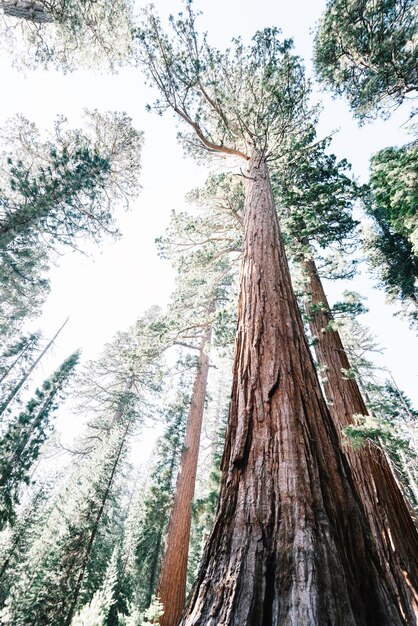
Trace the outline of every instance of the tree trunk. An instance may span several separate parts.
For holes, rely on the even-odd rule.
[[[110,475],[107,481],[104,493],[97,513],[90,534],[78,575],[76,579],[67,615],[64,622],[64,626],[71,626],[72,621],[74,616],[81,591],[84,577],[88,563],[99,528],[111,490],[115,476],[125,445],[130,425],[129,421],[124,430],[119,447],[118,447],[116,456],[113,463]]]
[[[354,451],[350,445],[344,445],[344,451],[352,472],[355,484],[368,519],[382,567],[386,570],[386,578],[391,584],[409,624],[416,624],[418,612],[418,567],[417,563],[418,547],[418,533],[412,517],[413,513],[406,500],[384,452],[379,446],[370,441],[359,451]],[[332,318],[328,302],[313,259],[303,262],[309,281],[309,300],[306,304],[311,332],[315,340],[315,351],[319,364],[325,368],[323,384],[331,415],[341,442],[343,427],[354,423],[353,414],[367,415],[368,411],[356,380],[343,374],[343,370],[350,370],[350,364],[339,334],[328,326]],[[315,305],[314,313],[310,313],[310,305]]]
[[[35,360],[24,374],[20,380],[12,390],[4,401],[0,405],[0,417],[4,413],[7,408],[12,401],[16,397],[26,381],[34,370],[40,361],[52,345],[67,323],[69,319],[68,317],[62,325],[58,330],[53,337],[48,343],[44,349]]]
[[[187,577],[187,567],[189,547],[192,508],[197,470],[199,448],[209,368],[208,348],[210,344],[212,329],[211,324],[203,334],[199,355],[199,367],[194,383],[192,397],[185,434],[184,446],[181,457],[172,510],[167,533],[166,546],[161,565],[161,571],[157,593],[164,607],[164,613],[160,619],[160,626],[177,626],[184,608]]]
[[[237,334],[232,393],[222,468],[223,472],[219,505],[213,529],[205,549],[200,570],[181,625],[222,626],[392,626],[405,624],[376,557],[363,511],[356,497],[348,467],[339,451],[337,435],[321,392],[292,287],[271,190],[266,162],[253,155],[247,165],[244,238]]]
[[[9,16],[25,20],[39,24],[53,22],[54,18],[41,3],[28,0],[4,0],[0,3],[4,13]]]

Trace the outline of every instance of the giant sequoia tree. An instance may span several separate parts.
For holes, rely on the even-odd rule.
[[[283,159],[305,144],[306,100],[307,88],[299,60],[291,53],[291,41],[280,41],[275,28],[257,33],[249,47],[235,40],[230,51],[222,55],[196,34],[194,14],[188,2],[185,15],[170,21],[174,32],[171,40],[162,30],[158,19],[148,10],[143,27],[137,32],[139,57],[151,81],[160,89],[161,98],[156,105],[159,111],[171,108],[194,134],[194,145],[212,153],[240,158],[245,176],[245,208],[243,253],[233,385],[223,461],[223,474],[218,512],[182,624],[278,624],[293,623],[362,625],[406,623],[392,590],[391,581],[379,568],[364,512],[359,504],[348,469],[338,447],[337,435],[320,390],[292,288],[269,180],[270,161]]]
[[[329,0],[326,10],[320,22],[316,38],[315,55],[316,68],[320,79],[339,94],[346,96],[355,115],[361,120],[401,104],[408,95],[416,91],[418,87],[416,34],[417,24],[416,13],[414,0]]]

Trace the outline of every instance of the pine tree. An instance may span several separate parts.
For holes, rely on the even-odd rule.
[[[0,358],[0,385],[4,385],[5,381],[16,368],[24,366],[38,345],[40,338],[40,332],[36,332],[26,336],[24,335],[20,337],[11,344],[5,346]]]
[[[373,545],[369,541],[366,519],[346,474],[336,435],[317,380],[292,288],[270,185],[269,160],[284,159],[306,144],[307,90],[299,60],[291,54],[291,41],[280,42],[275,28],[257,33],[248,48],[237,39],[226,55],[215,50],[196,33],[192,6],[187,2],[185,14],[171,21],[174,36],[170,39],[162,30],[157,17],[150,11],[137,35],[140,58],[151,82],[159,88],[161,98],[156,105],[159,112],[171,108],[196,136],[187,135],[187,146],[245,160],[245,196],[244,231],[238,323],[231,403],[222,468],[223,475],[217,516],[183,620],[182,625],[288,622],[302,623],[393,624],[406,623],[391,592],[391,581],[377,570]]]
[[[417,288],[418,266],[418,258],[414,253],[412,243],[406,236],[395,229],[388,219],[384,210],[374,202],[373,197],[369,196],[366,201],[366,210],[373,220],[373,225],[363,230],[363,245],[372,273],[378,280],[378,286],[385,291],[389,302],[401,304],[403,312],[412,324],[416,323],[418,312],[418,292]]]
[[[118,556],[117,549],[115,548],[109,563],[102,586],[93,596],[92,600],[80,610],[71,622],[71,626],[102,626],[107,623],[107,619],[111,609],[115,602],[115,589],[117,584],[118,572]]]
[[[22,484],[29,482],[30,478],[29,472],[40,453],[41,447],[47,437],[51,427],[51,416],[64,396],[65,388],[79,360],[79,353],[76,352],[63,362],[53,375],[44,382],[41,388],[36,390],[34,397],[28,402],[25,409],[15,419],[11,419],[0,441],[0,527],[3,528],[6,522],[12,522],[15,515],[15,507],[19,500],[19,494]]]
[[[158,313],[154,310],[146,314],[128,332],[118,333],[97,360],[86,365],[76,384],[77,393],[90,417],[87,430],[79,445],[81,459],[57,497],[45,527],[20,566],[1,616],[5,624],[32,624],[37,626],[58,623],[69,626],[78,609],[92,600],[92,596],[98,588],[97,583],[92,587],[88,582],[89,565],[102,529],[112,513],[118,478],[123,467],[131,437],[150,410],[150,390],[157,388],[161,377],[161,345],[152,327]]]
[[[130,513],[127,519],[124,543],[124,577],[130,580],[131,591],[129,598],[130,605],[138,608],[141,612],[148,608],[156,591],[169,516],[172,503],[175,481],[184,438],[185,422],[190,399],[181,390],[175,400],[161,409],[166,423],[163,435],[159,438],[152,456],[152,462],[148,478],[143,481],[139,481]]]
[[[240,193],[222,176],[217,181],[209,180],[201,194],[197,193],[201,201],[210,197],[210,203],[215,205],[217,197],[222,199],[215,216],[206,211],[196,217],[183,213],[178,216],[174,215],[167,236],[159,241],[161,249],[170,256],[178,272],[176,289],[173,295],[168,320],[172,318],[173,331],[177,327],[176,344],[198,352],[196,373],[192,391],[183,447],[161,567],[157,595],[164,608],[164,613],[160,620],[161,624],[170,624],[178,619],[183,609],[186,590],[188,556],[192,518],[192,508],[198,464],[198,459],[209,372],[209,352],[213,336],[217,336],[217,344],[225,343],[225,327],[228,323],[228,304],[234,297],[234,279],[231,255],[236,256],[236,247],[231,245],[221,236],[222,230],[228,239],[228,220],[236,219],[225,211],[226,196],[232,203]],[[209,235],[210,225],[216,224],[216,235]],[[206,232],[200,231],[203,224]],[[230,230],[233,237],[237,234]],[[235,210],[238,216],[238,206]]]
[[[5,304],[0,311],[0,325],[6,327],[11,321],[17,327],[22,320],[37,313],[48,292],[47,270],[51,262],[63,248],[79,249],[82,238],[97,241],[105,235],[118,235],[114,225],[114,209],[138,191],[138,182],[142,134],[133,128],[129,117],[122,113],[101,113],[93,111],[85,113],[85,130],[69,130],[61,118],[56,122],[54,135],[42,139],[36,128],[23,118],[15,118],[10,129],[2,130],[5,146],[4,171],[1,182],[0,203],[0,295]]]
[[[0,607],[3,607],[10,590],[14,583],[19,564],[25,560],[27,552],[40,533],[48,513],[52,488],[52,481],[44,481],[30,495],[24,505],[19,507],[13,526],[7,525],[0,534]]]
[[[67,318],[52,338],[34,359],[33,354],[29,355],[32,357],[28,364],[25,364],[25,366],[19,374],[17,378],[10,381],[8,381],[8,385],[2,388],[2,398],[0,404],[0,416],[4,416],[5,412],[9,410],[12,404],[18,397],[26,382],[42,359],[54,343],[54,342],[65,326],[69,319]],[[32,343],[32,348],[34,347]]]

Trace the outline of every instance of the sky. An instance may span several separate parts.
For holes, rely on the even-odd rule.
[[[46,374],[76,348],[82,347],[84,358],[93,358],[116,331],[125,329],[152,304],[166,305],[175,278],[168,262],[158,258],[154,239],[164,233],[172,210],[180,210],[185,207],[184,197],[187,192],[203,183],[209,171],[183,155],[181,146],[176,141],[176,121],[170,113],[160,117],[144,110],[156,94],[144,85],[143,77],[137,68],[124,68],[116,75],[102,75],[84,71],[63,75],[58,72],[38,70],[22,74],[11,68],[10,59],[3,56],[0,60],[1,85],[5,85],[0,104],[0,126],[14,113],[20,113],[43,128],[51,128],[57,114],[64,114],[73,126],[79,125],[83,108],[126,111],[132,118],[134,125],[144,132],[141,181],[142,190],[128,212],[118,210],[116,219],[123,238],[115,242],[106,241],[100,246],[87,246],[88,257],[71,252],[63,256],[50,273],[52,289],[41,316],[31,326],[40,329],[50,338],[69,314],[70,320],[40,372]],[[282,29],[284,36],[294,38],[296,52],[305,60],[308,73],[312,72],[312,52],[313,30],[325,6],[325,0],[256,0],[196,0],[196,7],[203,11],[199,28],[208,31],[211,44],[223,48],[238,34],[247,42],[257,29],[274,25]],[[352,164],[354,173],[362,182],[367,180],[370,155],[389,145],[401,145],[410,140],[402,125],[407,119],[407,108],[400,108],[387,122],[380,120],[359,128],[344,101],[335,99],[315,88],[314,97],[322,103],[323,110],[318,130],[319,137],[336,130],[331,149],[341,158],[347,158]],[[394,308],[385,304],[385,298],[364,272],[348,285],[364,295],[370,311],[359,320],[370,326],[385,350],[379,363],[389,366],[398,385],[418,404],[418,384],[414,356],[417,352],[418,342],[405,320],[393,317]],[[154,5],[163,18],[182,8],[178,0],[154,0]],[[326,289],[331,301],[335,300],[345,286],[327,282]]]

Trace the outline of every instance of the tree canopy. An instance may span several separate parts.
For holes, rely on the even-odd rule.
[[[380,113],[387,114],[394,106],[398,106],[418,88],[417,23],[415,0],[329,0],[325,12],[320,21],[315,43],[315,64],[319,79],[338,94],[347,97],[354,114],[361,120],[375,116]]]

